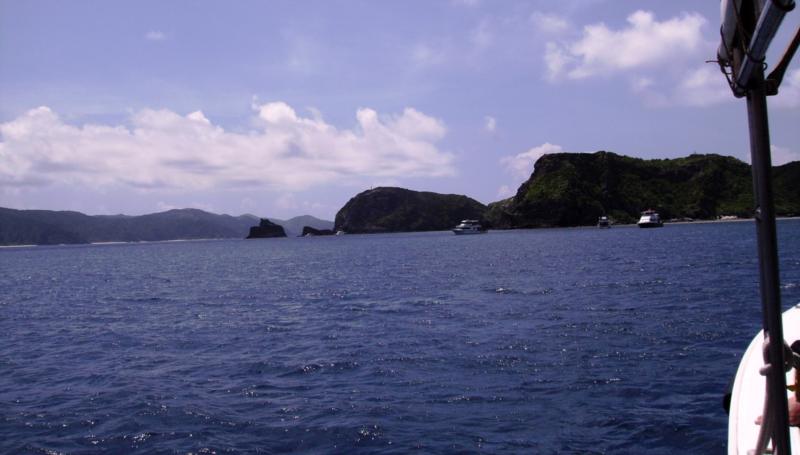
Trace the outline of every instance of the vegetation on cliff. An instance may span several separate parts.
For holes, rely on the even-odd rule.
[[[480,219],[487,207],[476,200],[462,195],[421,192],[392,187],[379,187],[361,193],[350,199],[338,212],[335,219],[335,230],[342,230],[348,233],[369,233],[442,230],[450,229],[463,219]]]
[[[532,176],[520,186],[515,196],[489,205],[485,220],[494,228],[516,228],[589,225],[594,224],[599,216],[606,215],[621,223],[635,222],[642,210],[650,208],[659,211],[663,219],[678,218],[711,219],[721,215],[751,216],[753,199],[750,166],[732,157],[695,154],[684,158],[647,160],[618,155],[610,152],[601,151],[591,154],[560,153],[544,155],[536,162]],[[797,183],[800,179],[800,167],[797,162],[774,168],[777,215],[800,214],[800,197]]]

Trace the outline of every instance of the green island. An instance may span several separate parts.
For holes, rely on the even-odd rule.
[[[190,239],[299,236],[304,234],[321,235],[341,231],[351,234],[447,230],[463,219],[477,219],[490,229],[512,229],[595,225],[599,216],[607,216],[616,224],[634,223],[642,210],[655,209],[666,220],[711,220],[726,217],[751,218],[754,210],[750,165],[732,157],[713,154],[697,154],[675,159],[639,159],[604,151],[592,153],[559,153],[543,155],[536,163],[530,178],[521,184],[513,197],[485,205],[464,195],[421,192],[402,188],[380,187],[361,192],[349,200],[337,213],[334,223],[305,215],[287,220],[269,219],[261,222],[253,215],[230,216],[213,214],[196,209],[181,209],[139,216],[111,215],[91,216],[76,212],[62,211],[0,209],[0,245],[60,244],[150,241]],[[800,160],[772,168],[776,214],[783,217],[800,216]]]

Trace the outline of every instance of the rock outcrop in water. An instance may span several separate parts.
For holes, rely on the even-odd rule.
[[[487,207],[475,200],[462,195],[421,192],[395,187],[379,187],[361,193],[350,199],[337,214],[335,220],[335,230],[342,230],[348,233],[374,233],[442,230],[450,229],[463,219],[480,219]]]
[[[304,226],[302,232],[301,236],[319,236],[334,235],[335,231],[328,229],[316,229],[310,226]]]
[[[272,222],[283,226],[285,232],[288,237],[298,236],[303,235],[302,231],[305,226],[320,230],[328,230],[333,229],[334,225],[332,221],[323,220],[309,215],[303,215],[284,220],[273,218],[268,218]]]
[[[662,219],[681,218],[712,219],[722,215],[752,216],[753,199],[750,166],[732,157],[698,154],[676,159],[647,160],[618,155],[610,152],[601,151],[591,154],[561,153],[544,155],[536,162],[532,176],[520,186],[515,196],[489,205],[485,219],[492,228],[517,228],[594,225],[600,215],[607,215],[621,223],[635,222],[642,210],[652,208],[660,212]],[[777,215],[800,214],[800,161],[773,168]]]
[[[263,238],[268,238],[287,237],[283,227],[277,224],[273,223],[269,219],[262,218],[258,226],[251,227],[249,234],[246,238],[248,239]]]

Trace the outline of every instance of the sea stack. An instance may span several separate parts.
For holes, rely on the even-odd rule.
[[[247,239],[260,238],[266,238],[287,237],[283,227],[272,222],[267,219],[261,218],[258,226],[251,227]]]

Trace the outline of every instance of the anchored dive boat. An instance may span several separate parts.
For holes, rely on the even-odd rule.
[[[486,233],[487,231],[480,223],[478,220],[462,220],[461,223],[451,230],[457,235],[474,234]]]
[[[609,219],[607,216],[600,216],[598,220],[597,227],[600,228],[609,228],[611,227]]]
[[[790,44],[769,75],[765,75],[767,50],[785,15],[795,7],[795,0],[721,0],[721,40],[716,59],[735,97],[746,98],[755,203],[755,221],[758,257],[763,331],[755,337],[744,354],[736,375],[731,394],[729,413],[728,454],[733,455],[800,454],[800,431],[789,416],[800,417],[800,397],[798,393],[800,378],[800,307],[796,306],[782,314],[775,213],[772,189],[770,143],[766,96],[777,94],[787,68],[800,44],[800,27],[796,31]],[[794,386],[787,390],[787,384],[790,380]]]
[[[663,227],[663,223],[658,213],[653,210],[647,210],[643,212],[642,211],[640,219],[637,224],[641,228],[646,228]]]

